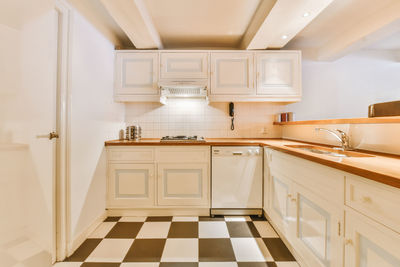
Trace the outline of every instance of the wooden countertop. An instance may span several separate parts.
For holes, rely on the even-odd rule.
[[[295,148],[288,147],[285,145],[303,145],[309,143],[280,139],[243,139],[221,138],[215,138],[213,139],[206,139],[206,142],[162,142],[158,139],[143,139],[140,141],[124,141],[114,140],[105,142],[105,146],[148,146],[155,145],[159,146],[166,145],[183,145],[230,146],[262,146],[269,147],[288,154],[302,158],[330,167],[354,174],[360,176],[395,187],[400,188],[400,156],[381,153],[377,153],[368,151],[356,151],[374,156],[372,157],[355,157],[339,158],[331,156],[319,154]]]

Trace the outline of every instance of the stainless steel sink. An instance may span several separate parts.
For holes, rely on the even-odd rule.
[[[344,158],[347,157],[375,157],[372,155],[366,154],[352,151],[344,150],[340,148],[334,147],[335,148],[317,146],[311,145],[284,145],[291,148],[294,148],[303,150],[318,154]]]

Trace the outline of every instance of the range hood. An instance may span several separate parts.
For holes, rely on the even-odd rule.
[[[167,82],[159,83],[161,93],[160,102],[167,105],[168,99],[197,99],[204,100],[207,105],[208,103],[207,86],[206,82],[190,81],[175,81],[171,82]]]

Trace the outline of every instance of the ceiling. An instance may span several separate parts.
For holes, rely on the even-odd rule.
[[[298,49],[312,51],[316,60],[334,60],[352,51],[362,48],[400,50],[400,0],[295,0],[226,0],[67,0],[73,5],[103,32],[117,47],[142,49],[199,48],[254,49]]]
[[[355,26],[361,21],[380,9],[385,7],[399,0],[335,0],[330,5],[330,6],[323,11],[306,27],[295,37],[288,43],[287,48],[294,48],[298,49],[303,48],[316,48],[321,47],[335,38],[339,36],[350,27]]]
[[[374,43],[366,47],[366,49],[381,50],[400,50],[400,29],[399,31],[395,33],[390,35],[387,37],[377,41]]]
[[[200,47],[237,47],[251,20],[261,0],[161,0],[144,0],[145,4],[165,48]]]

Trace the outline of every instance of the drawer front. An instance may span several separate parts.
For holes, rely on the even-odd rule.
[[[108,160],[111,161],[129,161],[142,162],[153,161],[155,157],[154,156],[154,149],[152,148],[114,148],[108,150]]]
[[[208,163],[210,155],[210,149],[207,145],[207,147],[161,147],[157,148],[156,153],[156,158],[157,162],[167,163],[170,162],[193,162],[191,163],[203,162]]]
[[[289,178],[294,182],[312,190],[316,194],[329,201],[334,202],[339,205],[343,205],[344,197],[344,182],[345,173],[320,164],[289,155],[278,151],[273,150],[269,155],[270,172],[279,173]]]
[[[368,180],[364,178],[349,174],[346,177],[346,205],[355,209],[356,210],[373,219],[400,233],[400,215],[398,211],[400,206],[400,190],[396,188]]]

